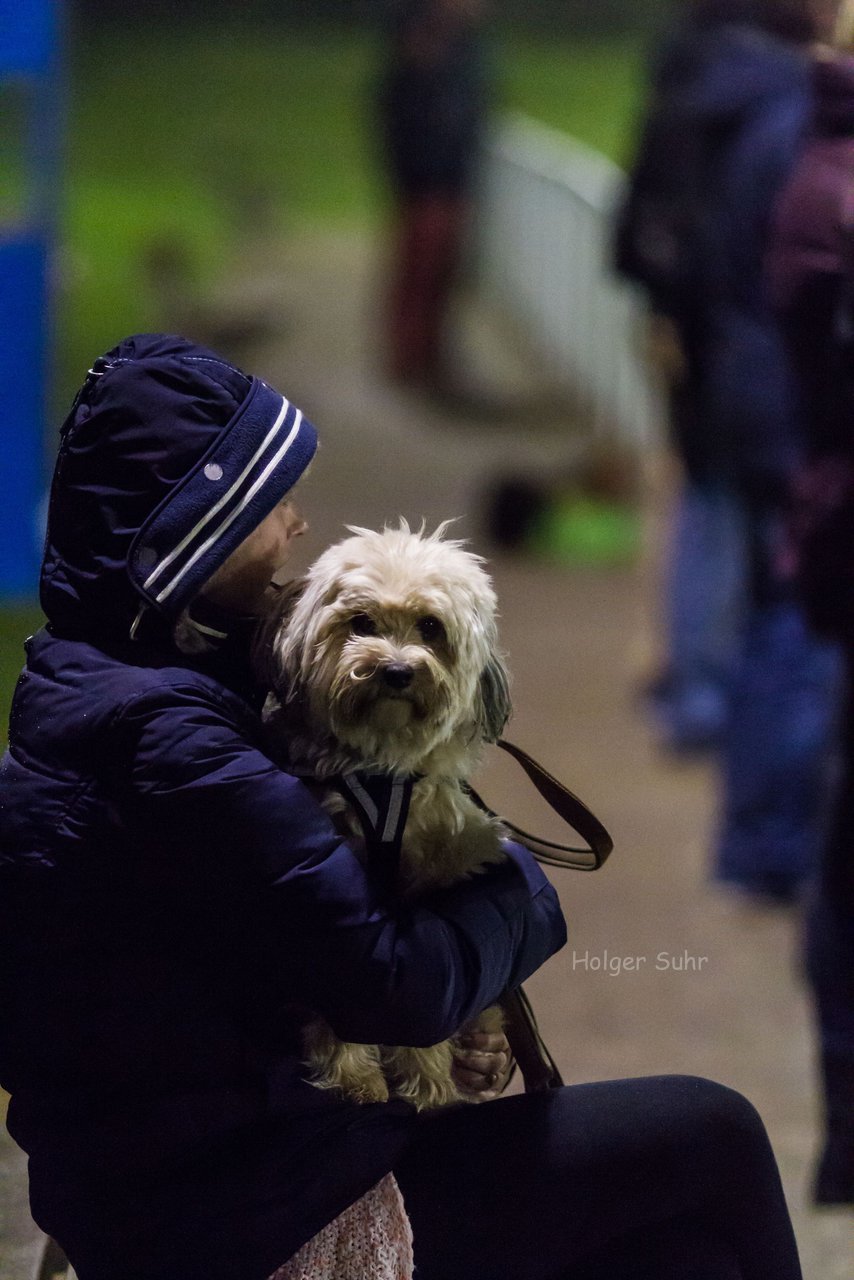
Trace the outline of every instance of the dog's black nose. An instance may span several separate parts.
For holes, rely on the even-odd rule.
[[[393,689],[405,689],[411,684],[414,673],[412,667],[404,663],[391,663],[383,668],[383,681]]]

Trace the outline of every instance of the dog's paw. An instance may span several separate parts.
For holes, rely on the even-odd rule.
[[[453,1058],[449,1041],[429,1048],[384,1047],[382,1051],[383,1066],[390,1085],[392,1096],[409,1101],[419,1110],[435,1109],[461,1101],[461,1096],[451,1076]]]
[[[419,1076],[406,1080],[396,1081],[392,1088],[392,1096],[412,1103],[418,1111],[436,1109],[463,1101],[462,1096],[452,1081],[431,1079],[423,1076]]]
[[[377,1046],[349,1044],[338,1041],[327,1024],[318,1019],[304,1030],[307,1054],[306,1063],[310,1070],[309,1081],[314,1087],[339,1091],[343,1096],[360,1103],[386,1102],[389,1096],[388,1086],[382,1070]]]
[[[368,1077],[364,1076],[342,1080],[337,1086],[345,1097],[361,1104],[384,1102],[389,1100],[389,1091],[387,1083],[381,1074],[375,1074]]]
[[[309,1083],[318,1089],[336,1090],[350,1100],[363,1104],[389,1101],[389,1089],[385,1078],[378,1072],[348,1074],[347,1072],[337,1071],[332,1076],[315,1071],[309,1078]]]

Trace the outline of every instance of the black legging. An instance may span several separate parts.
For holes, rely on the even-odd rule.
[[[844,649],[847,683],[845,708],[841,726],[842,765],[832,820],[822,853],[817,882],[808,915],[807,946],[808,969],[814,995],[817,1016],[824,1111],[825,1138],[828,1145],[819,1170],[816,1190],[825,1202],[854,1203],[854,634],[846,633]]]
[[[761,1120],[751,1104],[732,1090],[699,1078],[670,1076],[576,1085],[546,1094],[518,1096],[426,1115],[396,1172],[413,1226],[417,1280],[797,1280],[801,1275],[796,1246],[774,1157]]]

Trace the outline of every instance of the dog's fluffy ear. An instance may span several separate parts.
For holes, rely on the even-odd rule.
[[[265,613],[260,618],[253,637],[251,655],[253,672],[261,687],[280,693],[283,674],[277,656],[277,643],[280,632],[306,587],[306,578],[300,577],[276,588]]]
[[[478,696],[478,728],[484,740],[491,743],[498,740],[510,715],[512,707],[510,697],[508,672],[499,655],[492,655],[481,673]]]

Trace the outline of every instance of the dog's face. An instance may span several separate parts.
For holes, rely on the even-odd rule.
[[[374,532],[355,529],[354,536],[331,548],[312,566],[296,599],[288,602],[267,630],[273,685],[298,708],[308,730],[327,735],[381,767],[413,768],[438,746],[453,739],[475,746],[498,737],[510,711],[506,674],[496,649],[495,595],[478,558],[451,540],[411,533],[404,522],[400,528]]]

